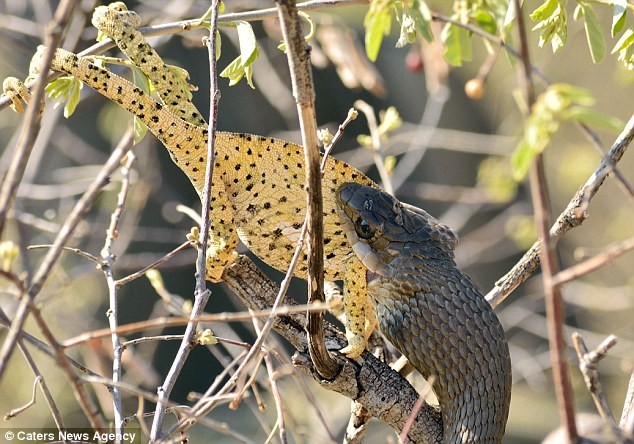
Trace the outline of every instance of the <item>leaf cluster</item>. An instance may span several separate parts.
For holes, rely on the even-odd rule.
[[[535,156],[544,151],[549,144],[563,122],[569,121],[592,125],[597,125],[609,129],[617,130],[622,127],[622,123],[617,119],[605,116],[592,108],[594,100],[590,93],[586,90],[566,84],[553,84],[543,93],[537,99],[525,124],[523,138],[518,145],[512,157],[513,174],[516,180],[520,180],[524,178]]]
[[[634,70],[634,29],[631,27],[624,30],[627,19],[627,10],[632,7],[626,0],[613,0],[599,3],[588,0],[577,0],[573,15],[574,20],[583,20],[584,27],[588,46],[591,57],[594,63],[600,62],[605,57],[606,45],[604,34],[594,9],[597,5],[612,5],[612,21],[610,29],[611,38],[615,38],[619,33],[623,33],[611,50],[611,54],[618,54],[618,59],[630,70]],[[541,47],[550,42],[553,52],[558,52],[566,43],[568,31],[567,4],[567,0],[547,0],[532,12],[530,18],[537,23],[532,30],[540,32],[539,46]]]

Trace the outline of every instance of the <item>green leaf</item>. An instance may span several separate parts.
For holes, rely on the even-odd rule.
[[[255,88],[252,82],[252,72],[253,74],[251,63],[244,65],[240,56],[239,56],[231,62],[219,75],[224,78],[230,79],[229,86],[233,86],[237,84],[244,76],[248,84],[252,89],[256,89]],[[255,56],[257,59],[257,48]]]
[[[230,80],[229,85],[234,86],[244,77],[251,88],[255,89],[252,80],[253,69],[252,65],[259,55],[256,38],[250,23],[242,21],[236,21],[235,26],[238,33],[240,49],[240,55],[235,59],[220,73],[220,77],[227,78]]]
[[[428,41],[432,41],[433,37],[430,25],[432,18],[431,13],[424,1],[420,0],[413,0],[410,6],[407,2],[399,2],[395,4],[396,16],[401,25],[400,35],[396,45],[397,48],[403,47],[407,44],[415,43],[419,35]]]
[[[565,116],[567,120],[571,120],[578,121],[587,125],[597,126],[608,130],[617,131],[621,130],[625,124],[620,119],[605,115],[595,109],[591,108],[574,107],[567,112]]]
[[[619,40],[616,44],[612,51],[613,54],[619,51],[618,60],[622,62],[628,70],[633,71],[634,69],[634,29],[628,28],[623,34]]]
[[[511,160],[514,178],[519,181],[525,176],[535,156],[545,150],[563,122],[572,121],[588,124],[597,125],[617,130],[623,126],[617,119],[605,116],[590,107],[594,104],[594,100],[590,93],[584,89],[565,84],[554,84],[538,97],[524,126],[524,135],[514,152]]]
[[[557,11],[559,7],[559,4],[557,0],[546,0],[546,2],[539,7],[530,14],[530,18],[535,21],[542,21],[550,19]]]
[[[386,136],[390,132],[398,128],[402,125],[402,120],[395,106],[391,106],[386,110],[381,112],[380,115],[381,121],[378,127],[379,134],[382,136]]]
[[[613,54],[617,52],[622,51],[626,49],[634,44],[634,29],[630,28],[630,29],[626,30],[618,41],[615,45],[611,52]]]
[[[550,42],[554,53],[560,50],[564,45],[567,39],[567,15],[565,7],[565,0],[546,0],[544,4],[537,8],[530,16],[532,20],[538,22],[533,28],[534,31],[538,30],[540,33],[539,47],[543,47],[546,43]]]
[[[443,44],[443,56],[450,65],[457,66],[461,66],[462,59],[461,40],[458,33],[459,31],[458,27],[450,23],[447,23],[441,33],[441,40]]]
[[[605,40],[603,35],[597,18],[594,12],[590,6],[580,3],[575,10],[574,18],[578,19],[579,15],[582,15],[584,20],[584,28],[585,28],[588,45],[593,62],[598,63],[602,60],[605,54]]]
[[[627,0],[613,0],[613,13],[611,31],[611,36],[614,37],[622,30],[625,24],[626,20],[627,4]]]
[[[83,84],[75,78],[71,76],[64,76],[51,81],[45,88],[45,90],[51,99],[56,101],[54,108],[56,108],[64,102],[64,117],[67,118],[73,114],[80,99],[80,92],[83,87]]]
[[[495,35],[497,34],[497,25],[496,20],[493,14],[489,10],[478,9],[472,16],[473,20],[477,26],[485,31],[490,34]]]
[[[391,23],[391,7],[393,2],[389,0],[374,0],[371,3],[364,21],[366,54],[371,61],[376,61],[384,35],[389,35]]]
[[[250,23],[243,21],[238,21],[236,24],[236,28],[238,33],[240,50],[240,57],[243,65],[247,65],[253,62],[257,53],[257,44],[255,35],[252,27]]]
[[[512,156],[511,162],[513,173],[513,177],[516,181],[520,181],[526,176],[534,158],[540,151],[525,141],[522,141],[518,146]]]
[[[430,42],[433,40],[433,34],[431,30],[432,15],[425,1],[421,0],[415,0],[413,4],[412,11],[412,15],[414,16],[418,31],[422,37],[426,40]]]

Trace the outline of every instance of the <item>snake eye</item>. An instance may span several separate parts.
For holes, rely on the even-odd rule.
[[[375,235],[376,229],[370,225],[367,221],[359,217],[355,222],[354,226],[357,234],[361,239],[369,239]]]

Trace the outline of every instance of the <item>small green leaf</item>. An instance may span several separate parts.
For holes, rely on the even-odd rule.
[[[365,40],[366,54],[371,61],[376,61],[384,35],[389,35],[391,23],[391,12],[392,1],[372,1],[364,21],[365,33]]]
[[[380,112],[380,117],[381,121],[378,127],[379,135],[384,136],[390,132],[398,128],[402,125],[402,120],[395,106],[391,106],[387,110]]]
[[[54,108],[56,108],[64,102],[64,117],[67,118],[73,114],[80,99],[80,94],[83,84],[75,78],[71,76],[63,76],[52,81],[46,86],[45,90],[51,99],[56,101]]]
[[[398,2],[395,4],[396,16],[401,25],[400,35],[396,45],[397,48],[404,47],[405,45],[414,43],[417,39],[419,35],[428,41],[432,41],[433,37],[430,25],[432,18],[431,13],[424,1],[420,0],[413,0],[410,5],[406,2]]]
[[[599,63],[603,58],[605,54],[605,40],[603,35],[597,18],[594,12],[590,6],[581,3],[580,2],[575,10],[574,18],[577,19],[581,15],[584,20],[584,25],[589,49],[594,63]]]
[[[238,21],[236,25],[236,29],[238,33],[240,50],[241,61],[243,65],[247,65],[253,61],[257,50],[257,44],[255,35],[252,27],[250,23],[243,21]]]
[[[573,107],[566,113],[565,118],[568,120],[578,121],[587,125],[597,126],[612,131],[618,131],[623,128],[624,124],[620,119],[605,115],[593,108]]]
[[[627,69],[631,71],[634,70],[634,29],[630,28],[624,32],[619,40],[616,44],[612,51],[613,54],[619,51],[618,60],[624,64]]]
[[[567,39],[567,15],[565,7],[565,0],[546,0],[546,2],[536,9],[530,16],[532,20],[538,22],[533,28],[534,32],[536,30],[540,31],[539,47],[543,47],[546,43],[550,42],[554,53],[560,50],[564,45]]]
[[[229,85],[232,86],[236,85],[244,76],[248,84],[252,89],[256,89],[255,88],[252,82],[252,73],[253,73],[251,64],[247,65],[242,65],[242,60],[240,56],[235,59],[220,73],[220,77],[227,78],[230,80]],[[256,49],[256,57],[258,52]]]
[[[613,54],[619,51],[626,49],[634,44],[634,29],[630,28],[631,29],[626,30],[621,37],[617,42],[611,52]]]
[[[250,23],[238,20],[235,24],[239,37],[240,51],[240,55],[235,59],[220,73],[220,77],[227,78],[230,80],[229,86],[234,86],[244,77],[251,88],[255,89],[252,80],[253,69],[252,65],[259,55],[256,38]]]
[[[485,31],[490,34],[495,35],[497,34],[497,25],[496,20],[493,14],[489,10],[478,9],[472,16],[473,20],[477,26]]]
[[[461,66],[463,60],[469,61],[472,57],[471,45],[469,38],[469,34],[467,30],[450,23],[448,23],[443,29],[441,33],[441,41],[444,43],[443,56],[448,63],[454,66]]]
[[[613,0],[613,13],[611,31],[611,36],[614,37],[622,30],[625,24],[626,20],[627,4],[627,0]]]
[[[539,7],[530,14],[530,18],[535,21],[542,21],[550,19],[553,15],[557,12],[559,5],[557,0],[546,0],[546,2]]]
[[[605,116],[590,107],[594,104],[594,99],[588,91],[580,88],[565,84],[553,84],[543,93],[537,99],[525,124],[523,138],[518,145],[511,159],[514,178],[519,181],[525,176],[535,156],[545,150],[563,122],[572,121],[601,126],[617,130],[623,126],[618,120]]]
[[[418,31],[423,38],[429,42],[433,41],[433,34],[431,30],[432,15],[425,1],[421,0],[415,0],[412,7],[413,13],[412,15],[414,16]]]

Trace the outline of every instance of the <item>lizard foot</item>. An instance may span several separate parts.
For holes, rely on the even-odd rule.
[[[20,113],[24,112],[24,105],[30,101],[31,95],[25,84],[20,80],[14,77],[7,77],[3,83],[3,92],[8,97],[11,102],[10,106],[15,112]]]
[[[216,283],[222,281],[222,277],[224,270],[234,262],[238,257],[238,253],[234,250],[228,253],[225,249],[220,249],[211,239],[207,248],[206,269],[206,273],[205,277],[208,281]],[[200,243],[200,231],[198,227],[193,227],[187,235],[187,238],[191,245],[198,249]]]
[[[349,335],[347,334],[348,345],[339,351],[351,359],[358,358],[366,348],[366,341],[363,335],[354,335],[356,334]]]

